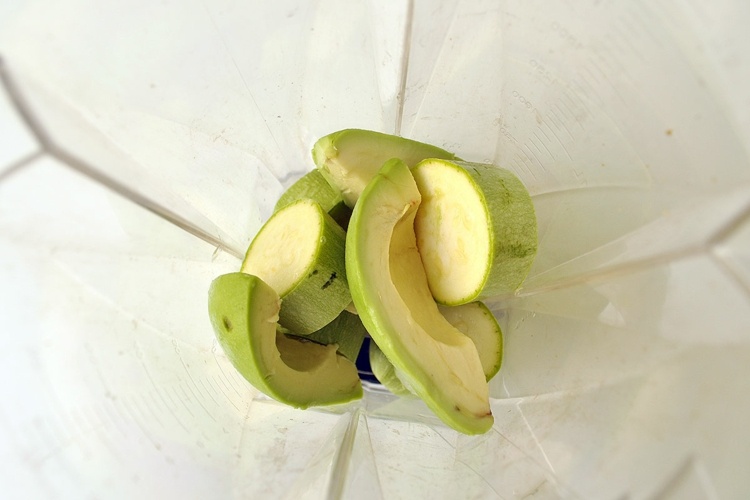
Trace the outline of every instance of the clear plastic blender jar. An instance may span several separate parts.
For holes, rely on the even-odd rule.
[[[0,332],[3,342],[0,384],[0,482],[8,498],[742,498],[749,494],[750,433],[750,201],[750,60],[747,55],[750,3],[729,0],[709,5],[696,2],[387,1],[167,2],[66,0],[0,4]],[[218,274],[237,270],[243,252],[283,190],[312,166],[309,149],[318,136],[349,127],[386,131],[438,145],[470,160],[495,163],[516,172],[533,195],[539,223],[539,253],[526,284],[514,295],[489,300],[505,332],[504,363],[491,388],[495,427],[486,435],[467,437],[445,427],[419,402],[399,399],[371,386],[362,401],[342,408],[297,411],[261,396],[234,371],[214,339],[206,311],[207,285]]]

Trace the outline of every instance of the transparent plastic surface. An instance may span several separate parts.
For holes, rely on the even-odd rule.
[[[750,253],[750,113],[749,2],[677,2],[407,1],[162,2],[68,0],[0,3],[0,336],[0,480],[5,498],[743,498],[750,494]],[[214,339],[206,311],[206,292],[214,276],[238,269],[241,255],[284,188],[312,167],[309,150],[317,137],[348,127],[369,128],[433,143],[469,160],[493,162],[512,170],[527,184],[538,210],[540,250],[531,274],[519,293],[490,301],[505,331],[505,363],[491,387],[495,426],[487,435],[466,437],[444,427],[420,402],[397,399],[372,385],[361,403],[323,410],[294,411],[260,395],[233,370]]]

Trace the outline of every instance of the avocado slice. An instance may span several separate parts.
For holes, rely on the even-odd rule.
[[[345,403],[362,397],[362,389],[355,364],[337,353],[335,345],[326,346],[302,339],[293,338],[276,330],[281,301],[277,293],[259,277],[243,273],[231,273],[220,276],[213,281],[209,290],[209,316],[218,341],[230,361],[243,377],[263,393],[281,402],[297,408]]]
[[[396,136],[373,131],[357,129],[346,129],[324,136],[316,142],[312,151],[313,160],[325,179],[335,188],[340,191],[344,201],[349,207],[353,207],[365,187],[387,160],[398,157],[410,167],[427,158],[458,159],[454,154],[435,146]]]
[[[476,301],[458,306],[438,306],[439,310],[449,323],[468,336],[473,342],[478,352],[486,380],[490,381],[499,371],[502,363],[503,347],[503,336],[501,328],[497,320],[488,307],[480,301]]]
[[[366,185],[353,211],[346,240],[346,267],[352,298],[361,319],[371,336],[395,368],[405,386],[422,399],[442,421],[455,429],[467,434],[484,433],[492,427],[493,419],[489,403],[489,390],[477,350],[471,339],[456,329],[441,315],[428,287],[427,280],[416,245],[414,218],[421,200],[417,186],[407,164],[397,158],[386,162],[374,178]]]
[[[300,199],[284,207],[270,217],[250,244],[241,268],[242,272],[259,277],[273,288],[283,299],[279,322],[284,327],[296,334],[305,335],[318,330],[335,319],[351,302],[345,271],[345,232],[313,199]]]

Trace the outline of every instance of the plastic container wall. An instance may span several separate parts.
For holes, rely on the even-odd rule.
[[[750,61],[747,55],[750,4],[741,1],[679,2],[406,1],[163,2],[66,0],[0,4],[0,333],[0,484],[8,498],[738,498],[750,495],[750,288]],[[308,151],[317,137],[347,127],[375,129],[437,144],[469,160],[492,162],[515,171],[532,191],[538,214],[540,250],[530,277],[518,294],[490,301],[506,333],[504,365],[491,387],[495,427],[486,435],[467,437],[445,428],[420,402],[400,400],[373,388],[360,403],[328,410],[293,411],[260,395],[234,371],[214,339],[206,311],[207,286],[216,275],[238,269],[242,253],[284,189],[313,165]]]

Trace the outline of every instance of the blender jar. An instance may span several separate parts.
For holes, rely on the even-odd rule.
[[[0,4],[0,326],[3,342],[0,384],[0,477],[8,498],[740,498],[749,495],[750,395],[750,60],[747,55],[750,4],[741,1],[685,2],[394,0],[381,1],[171,2],[65,0]],[[443,426],[421,402],[396,398],[370,385],[363,400],[343,407],[298,411],[263,397],[236,373],[214,340],[205,305],[212,278],[237,269],[245,249],[284,189],[313,166],[309,151],[316,138],[339,129],[357,127],[392,133],[438,145],[468,160],[494,163],[516,172],[533,196],[539,224],[539,252],[529,277],[517,294],[488,300],[504,331],[504,366],[490,385],[495,425],[485,436],[463,436]]]

